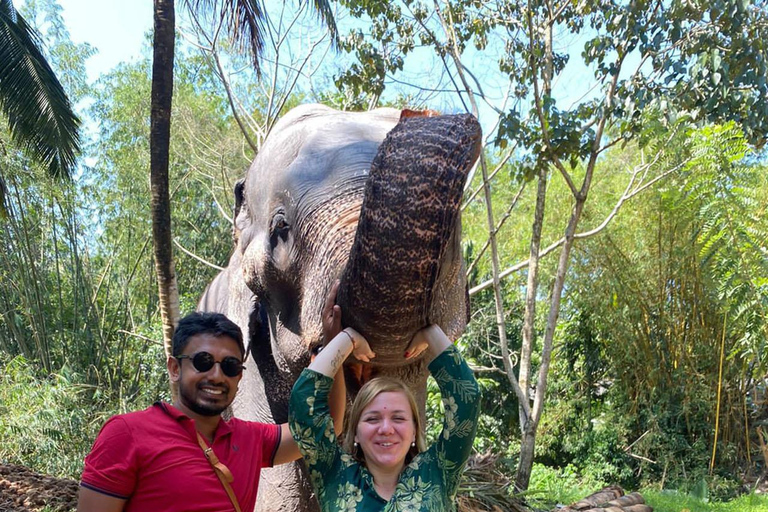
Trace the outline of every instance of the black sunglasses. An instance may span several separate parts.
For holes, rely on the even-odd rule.
[[[220,361],[216,361],[210,353],[202,351],[191,355],[185,355],[175,356],[177,360],[186,359],[191,359],[192,365],[197,371],[202,373],[210,371],[217,362],[220,365],[221,370],[227,377],[235,377],[240,375],[245,368],[242,362],[237,358],[233,356],[227,356]]]

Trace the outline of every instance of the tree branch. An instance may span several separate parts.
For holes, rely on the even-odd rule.
[[[174,245],[178,247],[181,251],[194,259],[206,265],[219,271],[223,271],[225,269],[208,261],[186,249],[175,239],[173,241]]]
[[[499,281],[499,265],[498,250],[495,236],[491,194],[485,157],[482,151],[479,157],[482,172],[488,225],[492,256],[492,265],[496,320],[502,352],[505,373],[508,380],[519,400],[522,413],[527,418],[531,417],[530,407],[526,396],[514,374],[513,368],[510,361],[508,344],[505,325],[505,316]],[[479,116],[478,109],[471,88],[464,75],[453,27],[453,20],[447,24],[442,16],[439,6],[435,0],[435,9],[444,31],[449,40],[450,53],[454,61],[457,71],[471,102],[474,115]],[[452,16],[450,4],[447,4],[448,17]]]
[[[574,239],[585,239],[594,236],[606,228],[618,213],[622,205],[628,200],[634,197],[654,184],[671,174],[679,170],[690,161],[693,157],[665,171],[650,181],[634,188],[632,188],[636,175],[650,167],[659,159],[662,152],[657,155],[651,163],[644,164],[635,170],[628,186],[624,193],[617,202],[610,214],[607,216],[599,226],[591,230],[574,235]],[[499,277],[503,279],[516,272],[520,271],[528,265],[529,260],[525,260],[514,265],[501,272]],[[539,258],[546,256],[559,247],[565,242],[565,238],[563,237],[547,247],[539,253]],[[469,293],[470,297],[484,290],[493,285],[493,280],[487,280],[470,289]]]

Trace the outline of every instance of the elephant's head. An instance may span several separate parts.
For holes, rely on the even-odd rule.
[[[398,121],[400,112],[391,108],[368,113],[338,112],[320,105],[305,105],[292,110],[276,124],[247,173],[242,204],[236,220],[236,230],[240,233],[239,248],[244,281],[258,299],[251,314],[267,321],[266,327],[252,334],[251,345],[258,364],[268,350],[278,371],[295,376],[306,366],[310,347],[321,342],[320,307],[333,280],[340,275],[348,258],[359,216],[363,192],[371,163],[382,140]]]
[[[424,359],[406,362],[402,354],[414,333],[428,323],[439,323],[453,339],[462,333],[468,319],[467,293],[460,247],[459,203],[464,182],[480,151],[480,127],[472,116],[408,117],[407,111],[383,109],[360,113],[340,112],[317,104],[294,108],[276,124],[248,171],[244,185],[236,190],[236,247],[225,276],[217,281],[228,288],[226,313],[245,330],[252,357],[233,408],[237,417],[285,423],[291,386],[308,362],[311,346],[322,343],[321,308],[335,278],[342,278],[338,299],[346,322],[364,334],[378,356],[369,365],[350,361],[346,369],[348,388],[353,396],[363,381],[379,373],[396,376],[411,384],[422,405],[427,374]],[[266,473],[264,485],[273,496],[289,494],[282,476],[271,482]],[[215,296],[217,287],[212,284],[207,293]],[[207,299],[221,305],[219,295]]]
[[[353,393],[357,382],[385,367],[397,367],[396,374],[402,377],[403,353],[412,335],[428,322],[439,322],[449,335],[459,336],[467,322],[466,290],[459,244],[459,203],[465,178],[480,152],[480,128],[472,116],[410,117],[402,119],[400,110],[383,109],[362,113],[339,112],[320,105],[307,105],[292,110],[276,125],[248,172],[236,222],[244,281],[259,300],[250,315],[267,321],[267,326],[250,335],[256,363],[269,352],[277,371],[295,376],[306,366],[310,347],[321,342],[320,310],[334,278],[343,277],[339,299],[347,323],[361,330],[379,356],[368,369],[359,367],[350,374]],[[408,364],[419,374],[424,374],[418,362]]]

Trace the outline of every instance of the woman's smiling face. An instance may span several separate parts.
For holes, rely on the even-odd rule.
[[[366,464],[369,469],[376,468],[389,471],[401,469],[404,464],[406,456],[416,437],[414,417],[408,399],[404,393],[396,391],[380,392],[366,407],[361,414],[356,430],[355,440],[360,446],[365,457]]]

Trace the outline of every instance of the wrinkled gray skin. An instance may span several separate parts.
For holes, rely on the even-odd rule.
[[[249,353],[241,388],[233,405],[234,415],[243,419],[280,423],[287,422],[289,394],[294,381],[309,362],[310,347],[322,343],[321,308],[333,281],[344,273],[356,233],[367,176],[381,143],[400,118],[400,110],[383,109],[362,113],[339,112],[320,105],[304,105],[291,110],[274,128],[247,173],[246,179],[236,187],[235,249],[227,268],[209,285],[197,308],[223,312],[244,329]],[[449,230],[428,315],[429,321],[439,323],[453,340],[461,334],[467,322],[466,286],[459,243],[460,221],[457,214]],[[297,510],[318,510],[301,461],[263,471],[256,511]],[[377,374],[398,376],[412,386],[423,409],[427,370],[424,358],[410,363],[391,355],[379,366],[348,361],[345,371],[351,396],[363,381]],[[390,339],[380,332],[374,351],[391,354],[405,349],[413,332]],[[413,236],[413,225],[402,225],[402,236]],[[353,304],[343,304],[345,317],[355,314]],[[387,315],[386,304],[380,314]]]

